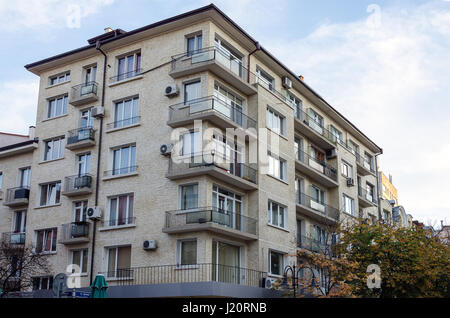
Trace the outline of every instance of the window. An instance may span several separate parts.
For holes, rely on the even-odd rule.
[[[61,74],[50,77],[49,82],[50,86],[70,81],[70,72],[66,72],[66,73]]]
[[[309,116],[308,125],[318,133],[321,134],[323,134],[324,121],[322,116],[321,116],[315,111],[311,108],[308,109]]]
[[[191,101],[201,98],[201,81],[197,81],[189,83],[188,83],[184,85],[184,103],[186,104]]]
[[[301,119],[302,119],[302,107],[303,109],[302,101],[291,93],[288,93],[288,101],[292,106],[294,109],[294,114],[296,118]]]
[[[343,195],[343,206],[344,212],[345,212],[354,216],[355,216],[355,210],[354,203],[354,199],[353,199],[348,196],[344,194]]]
[[[53,288],[53,276],[46,276],[42,277],[33,277],[32,280],[32,289],[35,290],[49,290]]]
[[[89,249],[83,249],[81,250],[72,250],[71,253],[71,264],[73,264],[79,266],[79,273],[84,274],[82,273],[87,273],[88,250]]]
[[[115,103],[115,109],[114,128],[125,127],[134,124],[138,123],[139,103],[139,97],[133,97],[135,98],[126,99]]]
[[[85,77],[85,83],[88,84],[86,83],[96,82],[97,66],[95,65],[96,66],[87,67],[84,69]]]
[[[195,239],[191,240],[179,240],[178,243],[178,264],[182,266],[190,265],[194,265],[197,264],[197,241],[198,240]]]
[[[302,162],[304,162],[305,156],[303,145],[303,138],[295,137],[294,140],[294,147],[296,158],[296,160],[298,160]]]
[[[108,272],[107,277],[122,278],[131,276],[131,270],[130,272],[131,262],[131,246],[127,246],[123,247],[119,247],[107,248],[108,268]]]
[[[16,233],[25,233],[26,231],[26,210],[22,211],[15,211],[14,213],[13,228],[13,232]]]
[[[223,102],[213,106],[220,112],[230,118],[238,124],[242,126],[243,124],[243,108],[244,100],[236,95],[226,88],[221,85],[215,84],[214,87],[214,95],[218,101]]]
[[[284,136],[286,135],[286,127],[285,123],[286,121],[284,117],[275,112],[269,108],[267,108],[266,117],[266,127],[270,129],[276,133],[280,134]]]
[[[59,137],[54,139],[45,141],[44,143],[45,147],[44,157],[44,161],[52,160],[62,158],[64,154],[64,137]]]
[[[181,154],[183,156],[192,156],[201,152],[200,132],[196,132],[192,131],[192,132],[185,134],[181,136],[182,145]]]
[[[315,159],[318,162],[324,165],[325,163],[325,155],[323,152],[312,146],[310,148],[310,154],[311,158]]]
[[[186,185],[180,186],[181,192],[181,210],[193,209],[198,208],[198,184],[193,184],[189,185]]]
[[[257,82],[259,83],[271,91],[273,91],[275,87],[275,81],[268,73],[261,69],[262,68],[257,67],[256,71],[257,77]]]
[[[352,165],[351,165],[346,162],[342,160],[341,163],[341,171],[342,175],[346,177],[347,178],[353,178],[353,169]]]
[[[2,188],[2,184],[3,174],[4,173],[0,172],[0,191]]]
[[[47,119],[57,117],[62,115],[67,114],[68,98],[68,94],[63,96],[51,99],[48,100],[48,104]]]
[[[126,195],[122,195],[110,198],[110,215],[109,226],[117,226],[130,224],[134,224],[133,210],[134,210],[134,194],[128,194]]]
[[[364,154],[364,161],[365,161],[364,165],[371,170],[373,170],[373,157],[369,154],[366,152]]]
[[[282,276],[284,267],[283,261],[284,255],[281,253],[270,251],[269,262],[270,266],[270,274]]]
[[[54,229],[49,229],[41,230],[37,231],[36,252],[39,253],[45,253],[54,252],[56,251],[57,235],[57,228],[52,228]]]
[[[41,185],[41,191],[40,206],[45,206],[59,204],[60,202],[61,186],[61,182],[59,181],[55,182]]]
[[[268,156],[268,165],[269,163],[268,170],[268,174],[274,177],[282,180],[285,181],[287,180],[287,163],[284,159],[274,157],[273,155],[269,153]]]
[[[122,80],[136,76],[140,74],[141,62],[141,53],[139,52],[124,57],[118,58],[118,74],[117,79],[118,81]]]
[[[85,222],[87,219],[87,215],[86,213],[88,205],[88,201],[86,200],[82,201],[80,201],[74,202],[74,207],[73,222]]]
[[[348,140],[347,143],[347,145],[351,153],[352,152],[355,156],[357,152],[358,154],[359,152],[359,146],[352,141],[350,140]]]
[[[277,203],[270,201],[269,200],[268,207],[268,223],[275,226],[283,228],[285,228],[285,226],[286,208]]]
[[[19,169],[20,182],[19,186],[22,187],[30,187],[31,168],[29,167],[25,168],[23,168]]]
[[[368,183],[366,183],[366,189],[367,193],[366,198],[370,201],[374,201],[374,186]]]
[[[91,108],[81,111],[81,114],[79,126],[81,128],[89,128],[93,127],[93,121],[92,112],[92,108]]]
[[[223,224],[235,228],[240,226],[240,222],[239,218],[242,214],[243,208],[242,196],[222,188],[220,188],[214,185],[213,187],[212,200],[212,204],[213,210],[223,214],[231,214],[227,221],[224,220]],[[220,218],[219,214],[216,215]]]
[[[198,34],[198,35],[187,37],[187,50],[188,56],[192,55],[193,54],[197,51],[197,52],[201,50],[202,50],[202,34]]]
[[[311,185],[311,197],[314,202],[318,203],[323,205],[325,201],[325,192],[317,187],[313,185]],[[315,207],[313,206],[312,206],[313,208]]]
[[[136,171],[136,145],[128,146],[113,150],[113,175],[117,175],[129,173]]]
[[[341,131],[340,131],[332,125],[330,125],[330,131],[332,136],[332,140],[341,144],[344,144],[343,137],[343,135]]]
[[[240,78],[244,78],[245,72],[244,73],[245,68],[243,68],[243,54],[239,52],[229,44],[224,41],[216,36],[214,41],[215,53],[215,57],[216,61],[223,65],[232,72]]]
[[[90,166],[91,154],[89,153],[84,153],[86,154],[81,154],[77,155],[77,170],[78,176],[82,176],[90,173]]]

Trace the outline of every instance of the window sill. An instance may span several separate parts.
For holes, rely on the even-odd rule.
[[[38,163],[39,165],[42,164],[53,162],[65,159],[65,157],[63,157],[61,158],[54,159],[48,160],[42,160],[39,162]]]
[[[52,255],[56,255],[58,253],[55,251],[51,251],[53,252],[44,252],[36,253],[37,255],[48,256]]]
[[[268,176],[280,182],[286,184],[284,185],[289,185],[289,184],[288,182],[276,177],[269,174],[265,174]]]
[[[68,116],[68,113],[65,114],[49,118],[46,118],[41,121],[41,122],[45,122],[61,118]]]
[[[106,130],[106,133],[110,133],[126,129],[134,127],[140,126],[140,123],[135,123],[137,124],[134,124],[122,127],[113,128]]]
[[[71,80],[70,80],[60,83],[52,85],[49,85],[44,88],[47,89],[48,89],[60,86],[67,84],[71,82]]]
[[[99,231],[102,232],[116,230],[132,228],[135,228],[136,226],[136,224],[127,224],[125,225],[111,226],[107,226],[99,228]]]
[[[197,269],[201,268],[197,265],[179,265],[181,266],[177,266],[173,269],[176,270],[184,270]]]
[[[144,78],[143,77],[143,75],[138,75],[136,76],[122,80],[111,83],[108,84],[109,87],[111,87],[125,83],[140,79]]]
[[[277,135],[282,138],[286,140],[287,142],[288,140],[288,138],[280,133],[277,132],[268,127],[265,127],[265,128],[274,134]]]
[[[63,204],[59,203],[57,204],[48,205],[42,206],[38,206],[34,208],[35,210],[39,209],[43,209],[48,208],[61,206]]]
[[[267,224],[267,225],[276,229],[284,231],[288,233],[290,233],[290,231],[288,229],[284,228],[268,223]]]
[[[122,174],[111,176],[103,177],[102,180],[104,181],[108,181],[110,180],[123,178],[135,176],[139,175],[139,173],[137,172],[131,172],[133,173]]]

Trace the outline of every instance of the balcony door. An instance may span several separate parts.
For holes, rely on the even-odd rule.
[[[325,212],[325,208],[324,204],[325,200],[325,192],[319,188],[313,185],[311,185],[310,190],[311,199],[310,206],[313,209],[319,211],[323,213]]]
[[[84,201],[80,201],[74,202],[74,209],[73,218],[73,222],[86,222],[87,218],[86,211],[87,213],[88,201],[86,200]]]
[[[22,210],[24,211],[15,211],[14,214],[13,229],[13,233],[25,233],[26,231],[26,210]]]
[[[243,68],[243,57],[238,53],[232,48],[228,44],[224,43],[221,39],[216,38],[214,43],[216,50],[216,60],[236,75],[242,79],[244,75]]]
[[[244,230],[242,227],[242,198],[241,196],[224,189],[220,188],[216,186],[213,186],[213,195],[212,199],[213,211],[213,217],[212,215],[213,222],[235,229]]]
[[[19,183],[20,181],[19,187],[26,187],[26,188],[30,187],[31,168],[29,167],[25,168],[23,168],[19,170]]]
[[[212,248],[213,279],[212,280],[226,283],[239,284],[241,280],[240,247],[229,244],[224,243],[217,241],[213,241]]]
[[[92,67],[85,68],[85,82],[86,84],[91,82],[95,82],[96,80],[97,66],[90,66]]]
[[[296,203],[298,204],[305,205],[305,195],[304,197],[305,189],[304,191],[305,186],[305,182],[304,178],[300,177],[296,177],[295,183],[296,197]]]
[[[89,153],[85,153],[87,154],[82,154],[78,155],[77,169],[77,173],[79,177],[84,175],[89,174],[90,170],[90,164],[91,154]]]

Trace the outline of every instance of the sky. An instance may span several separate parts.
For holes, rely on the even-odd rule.
[[[384,152],[380,160],[381,170],[393,176],[393,182],[399,192],[399,203],[405,207],[407,213],[427,224],[450,223],[450,57],[450,0],[409,1],[343,0],[300,1],[296,0],[218,0],[215,4],[293,71],[304,76],[305,82],[382,148]],[[86,45],[86,40],[102,33],[105,27],[121,28],[128,31],[208,4],[212,1],[170,0],[0,0],[0,27],[3,39],[0,44],[0,131],[27,133],[27,126],[35,124],[39,77],[26,71],[23,66],[29,63]]]

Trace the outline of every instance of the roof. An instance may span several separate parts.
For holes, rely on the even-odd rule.
[[[297,75],[282,63],[263,47],[259,45],[259,42],[257,41],[216,6],[212,4],[181,14],[160,21],[128,32],[119,29],[109,32],[110,34],[97,36],[87,41],[92,44],[51,57],[29,64],[25,65],[25,69],[29,70],[37,66],[77,53],[93,49],[95,49],[96,44],[92,41],[100,39],[106,38],[100,42],[104,44],[119,40],[144,31],[148,30],[198,14],[211,10],[213,10],[234,27],[257,47],[265,54],[289,74],[308,91],[330,108],[334,112],[372,144],[382,154],[382,148],[377,145],[351,122],[333,107],[321,96],[303,81],[299,79]]]
[[[13,144],[5,146],[0,148],[0,152],[17,148],[29,145],[30,144],[37,143],[38,141],[38,139],[36,138],[34,139],[29,140],[22,142]]]

